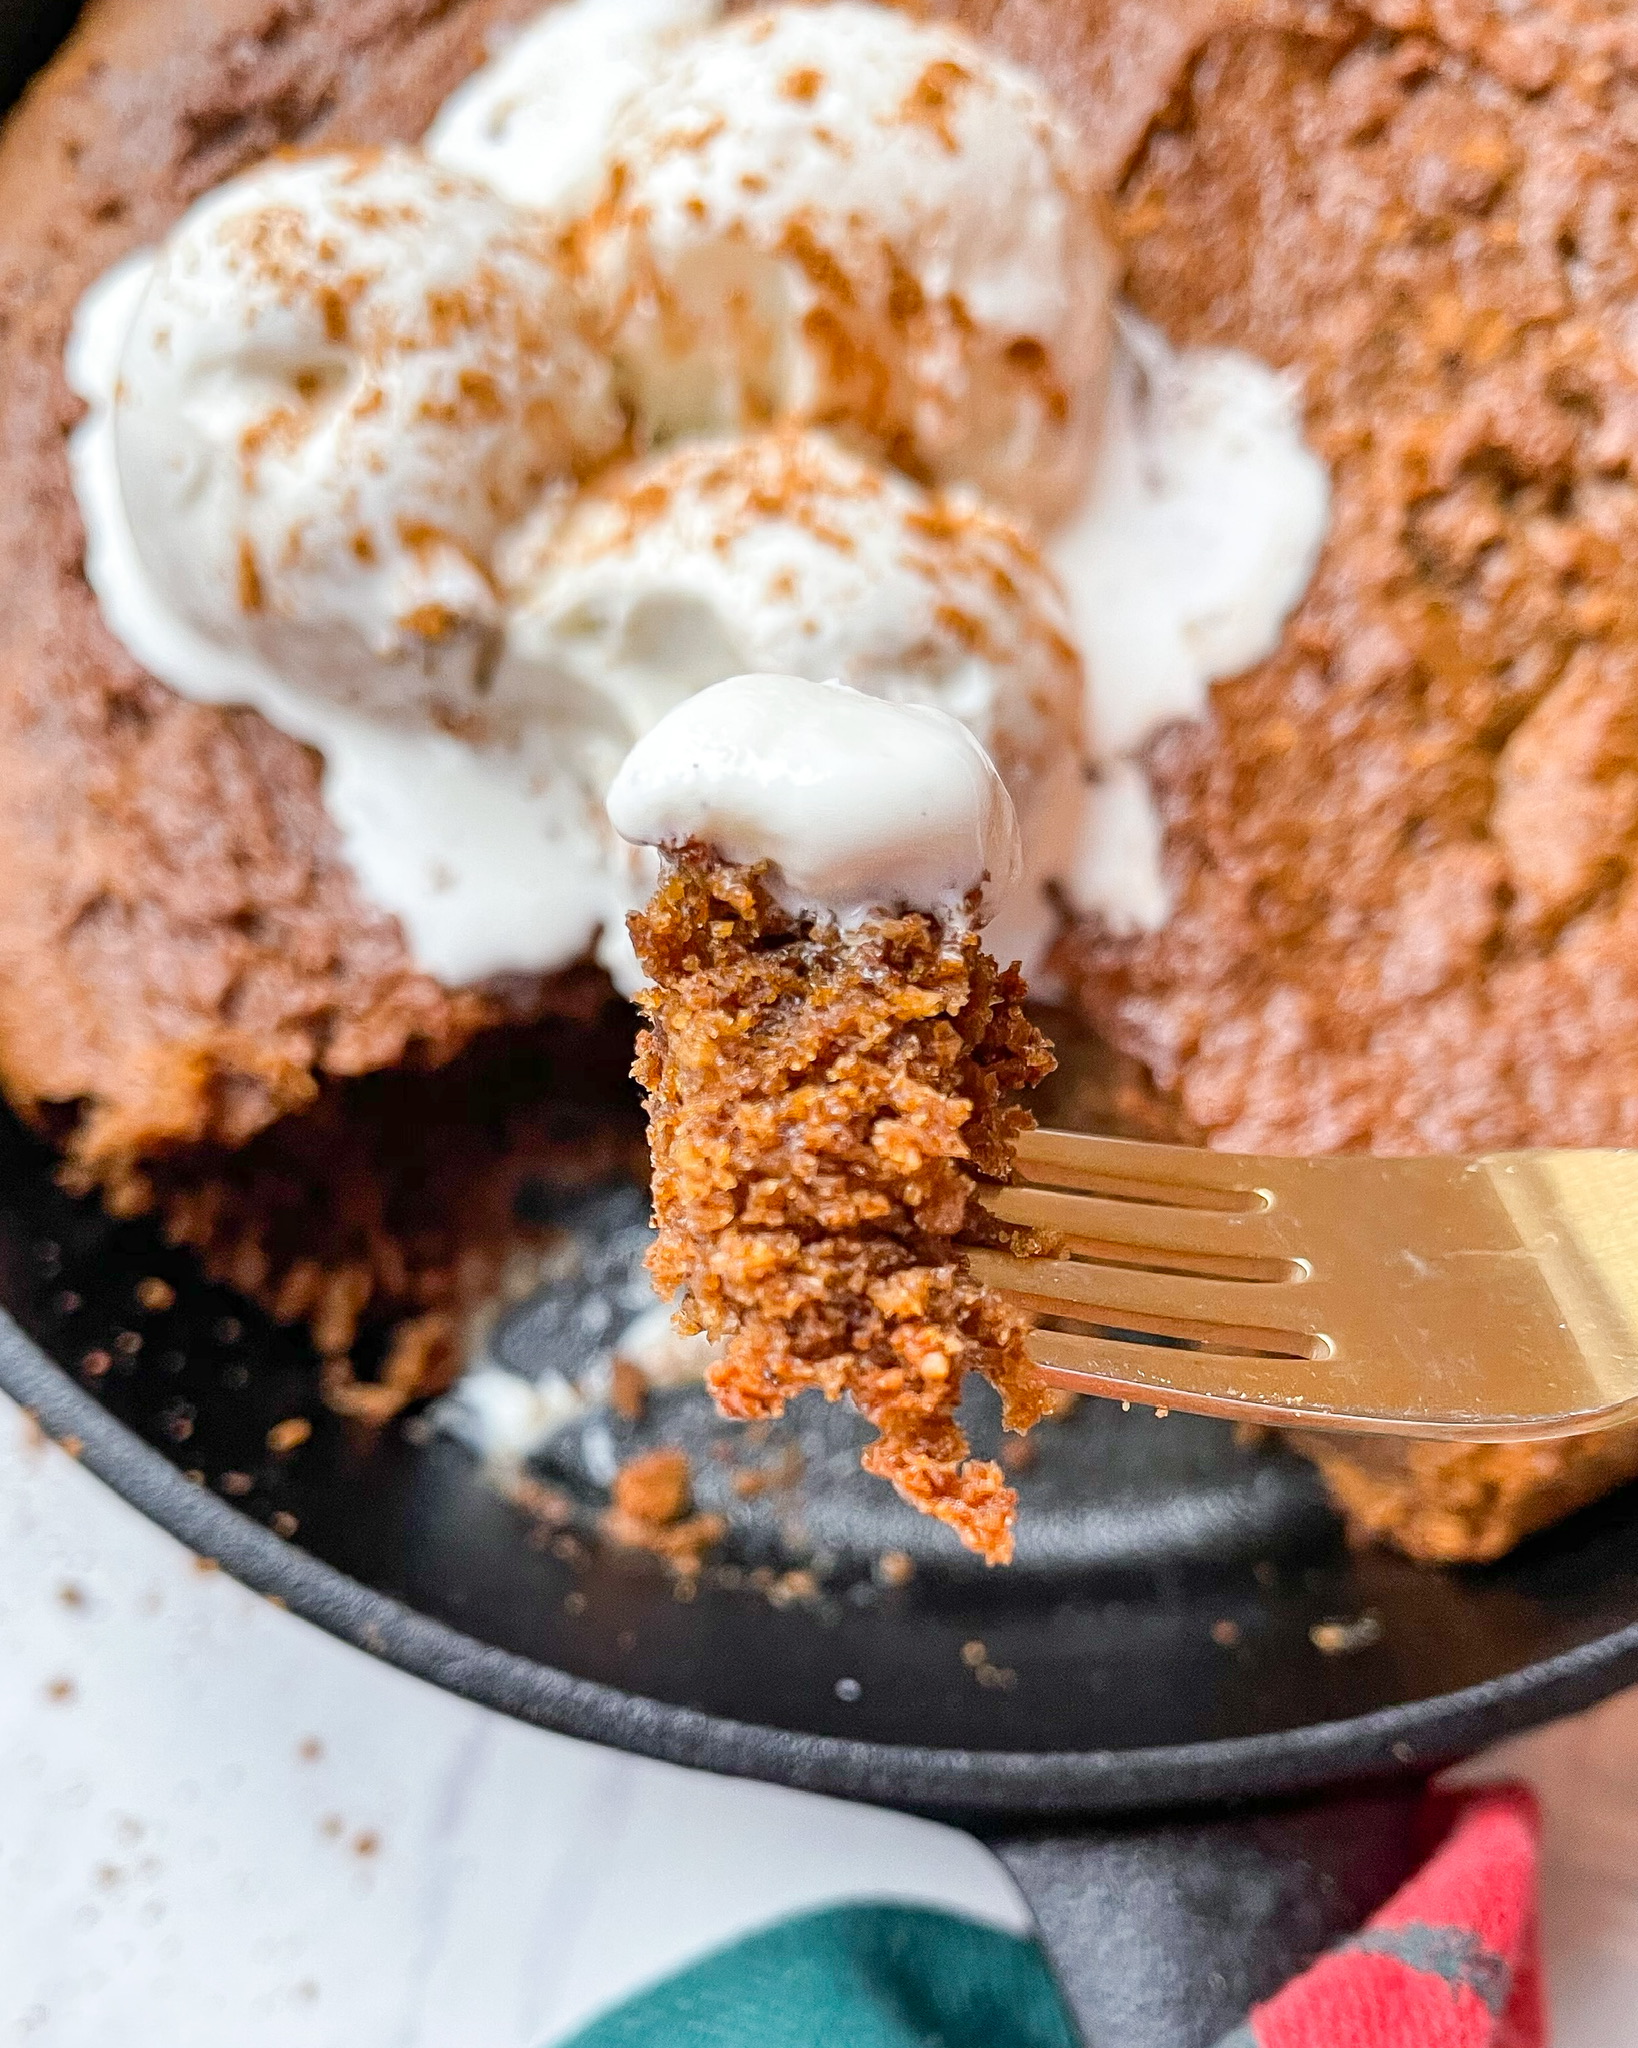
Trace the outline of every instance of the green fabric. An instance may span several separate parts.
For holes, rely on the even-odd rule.
[[[886,1905],[855,1905],[818,1912],[762,1930],[706,1958],[599,2019],[562,2048],[1078,2048],[1076,2037],[1040,1950],[1026,1940],[936,1911]]]

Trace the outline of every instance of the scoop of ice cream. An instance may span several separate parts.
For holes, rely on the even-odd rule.
[[[1078,498],[1097,442],[1109,345],[1111,269],[1091,178],[1074,132],[1034,81],[953,28],[851,0],[740,16],[691,38],[615,122],[608,184],[577,233],[641,427],[654,440],[787,418],[828,425],[934,482],[967,481],[1048,523]]]
[[[618,833],[637,844],[670,847],[700,842],[735,864],[771,861],[790,907],[832,915],[845,926],[876,911],[909,908],[956,915],[1010,886],[1019,868],[1019,837],[1013,806],[994,766],[963,723],[930,706],[887,702],[836,683],[781,675],[745,675],[722,681],[680,703],[630,751],[609,792],[608,815]]]
[[[489,567],[495,539],[548,482],[607,452],[622,431],[604,363],[581,335],[573,292],[544,227],[482,186],[432,166],[413,151],[393,150],[273,161],[217,189],[187,214],[158,253],[121,350],[112,419],[120,490],[144,567],[175,614],[225,649],[253,652],[295,685],[358,708],[457,725],[474,710],[498,641],[501,614]]]
[[[937,497],[846,452],[823,435],[791,429],[742,439],[686,445],[611,471],[585,491],[543,509],[510,543],[501,560],[511,605],[506,652],[493,685],[497,709],[555,718],[593,785],[602,790],[628,747],[685,697],[728,676],[751,671],[840,680],[875,697],[935,706],[964,721],[993,756],[1026,819],[1053,759],[1078,750],[1082,684],[1060,593],[1031,541],[1016,524],[963,493]]]
[[[654,78],[678,42],[719,15],[721,0],[561,0],[525,28],[449,97],[422,142],[426,155],[446,167],[481,179],[513,202],[569,217],[594,200],[605,170],[609,135],[614,119],[636,92]]]

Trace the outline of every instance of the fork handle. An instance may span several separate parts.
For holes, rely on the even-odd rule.
[[[1044,1948],[1087,2048],[1211,2048],[1243,2020],[1251,2005],[1269,1996],[1325,1949],[1352,1932],[1409,1876],[1416,1863],[1415,1822],[1424,1784],[1414,1781],[1220,1814],[1181,1816],[1156,1825],[1107,1823],[1095,1828],[981,1832],[1021,1889],[1034,1914]]]

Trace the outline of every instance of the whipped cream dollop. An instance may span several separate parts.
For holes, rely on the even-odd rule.
[[[495,675],[494,703],[555,706],[565,718],[565,747],[594,750],[590,781],[604,787],[630,745],[690,694],[740,672],[785,673],[817,682],[837,678],[875,697],[934,706],[961,719],[992,754],[1027,823],[1057,759],[1079,751],[1082,683],[1062,594],[1021,526],[964,493],[934,495],[845,451],[823,434],[793,430],[687,445],[615,469],[581,492],[552,501],[522,529],[501,558],[510,605],[506,654]]]
[[[611,129],[609,178],[577,231],[579,249],[605,310],[626,392],[651,439],[735,429],[784,418],[822,424],[936,482],[963,481],[1048,523],[1078,499],[1099,431],[1110,330],[1111,266],[1092,180],[1076,133],[1033,79],[952,27],[850,0],[737,16],[680,44],[656,80],[629,101]]]
[[[629,100],[654,79],[682,40],[720,15],[722,0],[561,0],[514,35],[446,100],[421,145],[431,160],[484,181],[507,199],[570,220],[594,201],[606,167],[609,130]]]
[[[459,719],[475,711],[502,620],[488,562],[498,533],[535,500],[544,484],[605,456],[622,433],[605,362],[585,338],[569,281],[546,233],[487,189],[400,149],[273,161],[222,186],[191,208],[157,254],[131,313],[110,403],[121,494],[144,568],[169,609],[229,652],[253,655],[304,687],[379,713]]]
[[[790,908],[852,927],[871,915],[912,907],[957,918],[976,913],[1015,882],[1021,860],[1014,806],[995,766],[964,724],[932,706],[891,702],[836,683],[781,674],[732,677],[684,699],[630,750],[608,794],[608,815],[618,833],[636,844],[665,848],[702,844],[734,864],[774,863],[773,885]]]

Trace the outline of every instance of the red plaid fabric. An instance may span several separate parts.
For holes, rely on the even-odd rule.
[[[1547,2048],[1536,1938],[1537,1813],[1531,1795],[1521,1786],[1501,1786],[1464,1794],[1430,1793],[1423,1818],[1429,1859],[1358,1935],[1328,1953],[1251,2015],[1219,2048]]]

